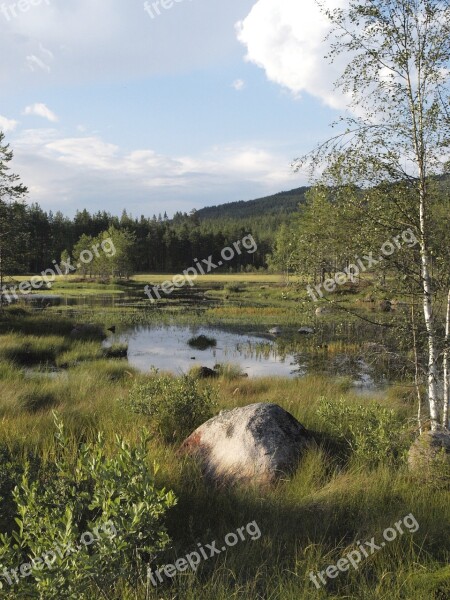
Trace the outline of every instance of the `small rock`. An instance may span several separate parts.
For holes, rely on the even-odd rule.
[[[202,379],[215,378],[219,377],[219,374],[215,371],[207,367],[201,366],[195,372],[197,377],[198,377]]]
[[[298,329],[298,333],[301,334],[306,335],[310,335],[315,333],[315,329],[310,327],[302,327]]]

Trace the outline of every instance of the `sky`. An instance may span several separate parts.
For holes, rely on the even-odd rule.
[[[314,0],[60,0],[0,0],[0,127],[14,152],[13,169],[29,189],[28,202],[37,202],[45,209],[73,216],[77,209],[106,210],[119,216],[123,209],[135,216],[183,211],[240,200],[248,200],[308,184],[307,174],[292,172],[291,161],[331,135],[330,125],[339,115],[346,102],[333,87],[341,66],[326,61],[328,22],[321,16]],[[339,6],[345,0],[328,0],[330,6]]]

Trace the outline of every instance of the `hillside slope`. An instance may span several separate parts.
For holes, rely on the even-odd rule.
[[[265,216],[286,215],[296,211],[299,204],[305,202],[305,193],[311,188],[307,187],[302,187],[287,191],[280,192],[274,195],[254,200],[232,202],[216,206],[206,207],[197,211],[196,216],[201,220],[228,219],[244,219]]]

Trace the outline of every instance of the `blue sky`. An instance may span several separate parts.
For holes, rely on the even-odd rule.
[[[103,210],[118,214],[125,208],[134,215],[192,210],[203,206],[257,197],[307,184],[306,174],[294,174],[290,168],[291,161],[331,133],[329,126],[345,103],[331,88],[337,71],[322,59],[327,50],[323,41],[328,25],[319,15],[313,0],[189,0],[161,0],[151,19],[141,0],[34,0],[34,5],[0,0],[0,125],[15,153],[14,167],[30,190],[29,202],[39,202],[43,208],[73,215],[76,209]]]

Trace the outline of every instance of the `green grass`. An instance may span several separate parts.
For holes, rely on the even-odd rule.
[[[270,489],[237,488],[217,490],[206,487],[195,465],[178,454],[177,448],[153,436],[149,450],[149,461],[159,463],[158,484],[174,490],[180,502],[169,514],[168,527],[173,546],[160,560],[163,565],[196,550],[198,543],[208,544],[217,539],[219,548],[225,535],[255,520],[262,533],[260,540],[243,542],[216,557],[203,562],[196,573],[188,571],[156,589],[127,589],[113,573],[114,589],[106,595],[113,600],[232,600],[319,600],[323,598],[377,600],[445,600],[450,596],[448,563],[450,555],[450,506],[447,487],[428,487],[413,479],[403,463],[393,466],[387,461],[370,468],[344,451],[341,441],[334,436],[334,426],[320,417],[318,410],[323,397],[334,403],[342,398],[352,406],[372,401],[349,388],[348,381],[315,376],[290,380],[274,377],[255,379],[237,377],[239,368],[225,365],[212,385],[219,390],[219,410],[259,402],[275,402],[286,409],[315,434],[318,445],[306,453],[295,476]],[[135,372],[126,361],[107,358],[99,340],[73,340],[69,334],[78,318],[60,316],[52,310],[37,314],[18,306],[0,312],[0,456],[8,457],[0,462],[1,527],[11,526],[4,517],[13,486],[18,482],[25,456],[38,472],[40,464],[53,461],[56,452],[52,411],[56,410],[64,421],[69,435],[68,452],[74,452],[81,441],[94,439],[101,430],[111,450],[117,433],[134,444],[149,424],[145,416],[129,413],[124,402],[132,385],[149,377]],[[198,318],[217,323],[218,314],[231,323],[265,327],[269,324],[306,324],[311,307],[298,314],[294,297],[281,298],[284,289],[273,280],[274,288],[260,289],[265,276],[236,276],[236,281],[249,283],[237,296],[247,296],[242,305],[224,300],[222,305],[199,312]],[[358,541],[379,540],[383,530],[412,512],[420,526],[418,532],[402,536],[362,562],[360,567],[328,580],[327,586],[319,591],[309,579],[309,573],[324,570],[357,546]],[[414,397],[406,384],[400,384],[376,401],[395,412],[412,433],[414,426]],[[91,315],[105,326],[120,322],[120,312],[101,308]],[[338,340],[327,350],[332,354],[342,351],[344,342]],[[156,310],[159,320],[172,319],[175,313]],[[62,373],[46,373],[45,366],[63,367]],[[125,347],[114,347],[109,356],[124,354]],[[98,600],[106,596],[93,589],[91,599]],[[24,367],[43,367],[32,376]],[[268,297],[251,306],[254,298],[267,293]],[[223,295],[223,280],[216,292]],[[182,318],[192,319],[195,312],[190,312]]]
[[[180,501],[169,515],[168,527],[173,540],[172,549],[160,560],[164,564],[195,550],[198,543],[220,542],[226,534],[255,520],[263,534],[259,540],[240,543],[222,555],[203,563],[197,572],[179,575],[174,582],[149,593],[151,599],[193,598],[219,599],[232,598],[358,598],[429,599],[446,586],[445,565],[449,555],[447,524],[449,519],[448,491],[418,486],[403,467],[393,468],[383,464],[372,470],[338,458],[327,427],[316,415],[321,396],[336,400],[344,394],[341,387],[322,378],[311,377],[301,380],[287,381],[279,378],[233,381],[219,379],[220,408],[230,408],[259,401],[277,402],[318,435],[319,447],[307,453],[295,477],[269,490],[245,489],[212,490],[203,484],[191,462],[178,456],[175,448],[155,438],[151,444],[150,457],[161,465],[157,482],[174,490]],[[40,393],[60,400],[57,409],[64,419],[75,448],[79,440],[94,438],[98,430],[103,430],[112,447],[115,434],[119,433],[131,441],[137,440],[146,422],[145,418],[127,413],[120,401],[134,380],[145,378],[114,362],[98,362],[94,371],[88,364],[70,370],[68,380],[48,381]],[[31,384],[22,381],[17,403],[5,411],[5,393],[1,393],[3,414],[0,444],[14,449],[16,456],[31,451],[50,461],[55,451],[50,407],[25,406],[19,401],[27,389],[30,398]],[[420,524],[419,532],[401,537],[363,563],[358,570],[340,574],[338,579],[329,581],[326,590],[317,590],[308,577],[310,571],[321,571],[344,556],[361,541],[380,538],[382,531],[412,512]],[[124,591],[118,581],[115,598],[145,598],[144,590]],[[399,397],[383,401],[403,414],[410,410]],[[356,394],[345,393],[346,401],[356,404],[362,401]]]

